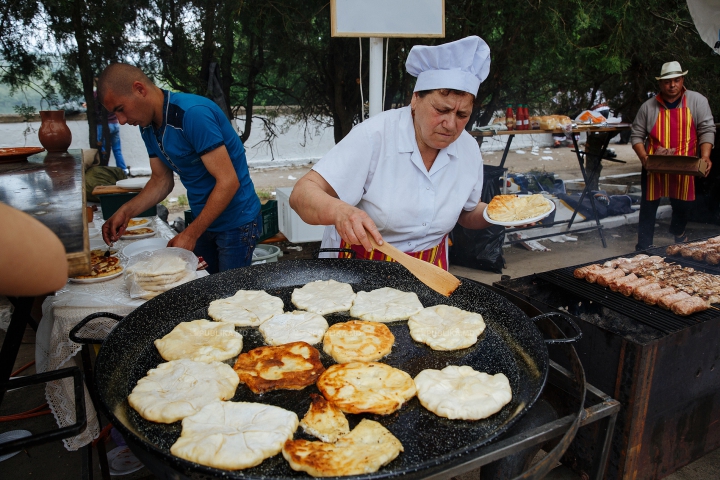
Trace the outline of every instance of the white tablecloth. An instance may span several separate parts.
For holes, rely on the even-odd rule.
[[[53,371],[80,361],[75,357],[82,347],[69,339],[69,331],[85,317],[96,312],[109,312],[124,316],[143,304],[145,300],[130,298],[122,276],[104,282],[89,284],[68,283],[63,289],[48,297],[43,304],[43,315],[36,336],[36,366],[37,372]],[[73,393],[72,378],[46,383],[46,398],[60,428],[75,423],[75,411]],[[87,419],[87,429],[79,435],[63,440],[66,448],[73,451],[91,442],[99,433],[99,422],[86,387],[85,396]],[[83,334],[95,338],[104,338],[117,323],[112,319],[96,319],[83,330]],[[156,229],[156,236],[170,240],[176,233],[165,223],[155,218],[152,227]],[[113,245],[120,250],[127,245],[138,240],[122,240]],[[95,224],[100,229],[103,221],[96,217]],[[121,261],[125,264],[128,260],[120,254]],[[208,272],[200,271],[197,276],[205,276]],[[91,239],[91,245],[98,243],[98,239]]]

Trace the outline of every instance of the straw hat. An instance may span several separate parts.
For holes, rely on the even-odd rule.
[[[683,72],[679,62],[675,61],[663,64],[660,76],[655,78],[657,80],[661,80],[674,78],[686,75],[688,71]]]

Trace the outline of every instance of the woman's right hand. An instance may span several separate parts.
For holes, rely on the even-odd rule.
[[[364,211],[343,202],[338,202],[334,216],[334,225],[338,233],[344,241],[353,245],[362,245],[365,250],[370,251],[374,249],[367,234],[372,236],[376,243],[380,246],[384,241],[372,219]]]

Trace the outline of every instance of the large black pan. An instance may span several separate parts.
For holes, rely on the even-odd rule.
[[[386,286],[417,293],[424,306],[446,304],[482,314],[488,327],[472,348],[451,352],[437,352],[411,339],[406,321],[388,324],[396,339],[392,354],[381,360],[414,376],[425,368],[441,369],[448,365],[469,365],[477,370],[493,374],[502,372],[509,378],[513,394],[513,400],[495,415],[481,421],[459,421],[440,418],[423,408],[415,397],[396,413],[386,416],[366,415],[386,426],[402,443],[405,450],[393,462],[365,478],[382,478],[402,475],[408,478],[422,478],[424,471],[469,460],[476,449],[506,430],[534,403],[545,383],[548,370],[548,352],[540,332],[522,311],[507,300],[477,283],[467,280],[447,299],[413,278],[400,264],[357,260],[308,260],[266,264],[234,270],[200,279],[176,288],[146,303],[122,320],[103,343],[96,365],[96,382],[102,406],[114,425],[124,434],[136,453],[158,476],[169,478],[286,478],[306,475],[291,470],[281,454],[266,460],[259,466],[246,470],[230,472],[206,467],[174,457],[168,451],[180,434],[182,424],[161,425],[144,420],[128,405],[127,397],[140,378],[163,361],[152,342],[170,332],[178,323],[207,317],[207,307],[212,300],[229,296],[241,289],[262,289],[283,299],[286,310],[294,310],[289,298],[293,289],[314,280],[332,279],[351,284],[355,291],[367,291]],[[259,402],[278,406],[294,411],[301,419],[310,404],[309,394],[318,391],[314,385],[301,391],[275,391],[258,396],[241,383],[233,400]],[[244,343],[243,352],[262,345],[262,338],[256,328],[243,328]],[[329,324],[348,320],[347,313],[327,316]],[[348,415],[352,428],[364,415]],[[322,360],[326,367],[335,362],[323,353]],[[300,428],[295,438],[304,437]]]

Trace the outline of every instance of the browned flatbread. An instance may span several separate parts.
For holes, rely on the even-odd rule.
[[[121,272],[123,268],[120,264],[120,260],[116,257],[102,257],[92,264],[92,272],[88,275],[82,275],[73,277],[79,279],[90,279],[104,277]]]
[[[552,203],[546,199],[540,194],[535,194],[528,196],[520,197],[513,195],[500,195],[493,197],[487,208],[487,215],[495,221],[508,222],[520,221],[526,219],[536,217],[552,210]]]
[[[101,262],[106,258],[105,255],[107,249],[94,249],[90,251],[91,257],[91,266]],[[110,248],[110,255],[115,255],[118,250]]]
[[[146,219],[140,219],[136,220],[134,219],[130,219],[128,223],[127,227],[133,227],[146,224],[150,221]]]
[[[320,361],[320,352],[306,342],[294,342],[277,346],[264,346],[252,350],[239,356],[233,368],[239,376],[240,381],[244,383],[256,394],[278,389],[300,390],[315,383],[325,369]]]
[[[156,233],[153,229],[144,227],[142,228],[138,228],[130,230],[130,229],[126,230],[123,234],[123,236],[128,236],[143,235],[152,233]]]

